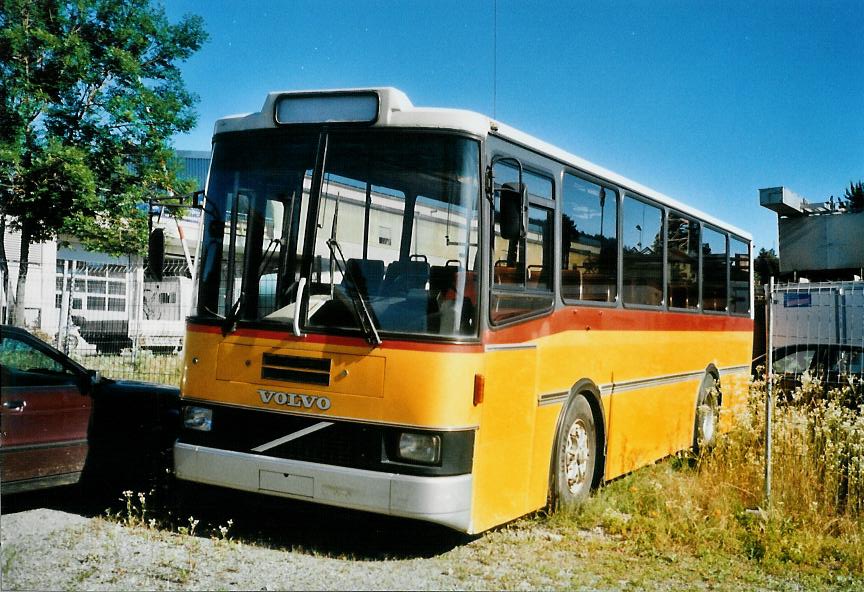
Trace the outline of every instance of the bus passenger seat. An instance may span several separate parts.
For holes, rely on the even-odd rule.
[[[361,293],[367,296],[372,295],[377,295],[380,291],[382,286],[384,275],[384,265],[383,260],[376,260],[351,258],[347,260],[347,265],[348,273],[354,278]],[[349,281],[347,275],[343,279],[342,284],[347,286]]]
[[[458,271],[462,271],[460,267],[452,266],[439,266],[431,266],[429,274],[429,281],[430,295],[434,298],[438,299],[443,298],[451,298],[455,297],[456,280]]]
[[[512,267],[506,265],[506,262],[500,261],[495,263],[494,272],[494,284],[505,284],[509,285],[516,284],[521,284],[523,281],[522,275],[519,268],[514,266]]]
[[[394,294],[405,293],[409,290],[426,289],[427,282],[429,281],[430,269],[428,262],[418,260],[404,261],[393,261],[387,267],[382,286],[382,292],[392,295]]]

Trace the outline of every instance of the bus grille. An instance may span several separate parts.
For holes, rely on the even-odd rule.
[[[310,358],[264,353],[262,358],[261,379],[298,383],[313,384],[319,386],[330,386],[331,359]]]
[[[473,459],[474,430],[438,432],[442,439],[443,463],[435,466],[410,465],[396,461],[392,450],[404,428],[338,420],[322,415],[297,415],[280,412],[218,405],[213,405],[212,431],[182,429],[179,439],[182,443],[248,454],[259,454],[264,456],[376,471],[397,472],[405,474],[439,476],[470,473]],[[257,453],[256,449],[311,427],[319,426],[323,422],[330,424]]]
[[[357,423],[335,422],[329,426],[296,439],[268,449],[260,453],[266,456],[358,468],[371,468],[381,462],[381,432],[377,427]],[[185,431],[183,439],[187,443],[247,453],[258,447],[328,419],[321,416],[303,416],[272,412],[238,409],[218,406],[214,408],[212,432]]]

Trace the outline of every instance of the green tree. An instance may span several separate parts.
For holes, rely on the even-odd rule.
[[[64,233],[78,238],[86,248],[117,254],[141,252],[146,242],[146,210],[140,206],[149,196],[188,192],[191,188],[178,180],[178,170],[169,141],[173,134],[190,130],[196,122],[196,97],[185,89],[178,65],[200,48],[207,38],[201,17],[188,15],[175,24],[169,23],[162,8],[150,6],[149,0],[3,0],[0,24],[0,226],[21,232],[21,259],[15,299],[21,306],[11,306],[10,321],[21,324],[31,243],[48,241]],[[0,252],[5,271],[5,252]]]
[[[856,183],[850,182],[850,186],[845,191],[844,197],[848,204],[848,209],[852,212],[860,212],[864,211],[864,183],[860,181]]]
[[[754,276],[757,291],[761,291],[761,287],[768,283],[770,277],[778,278],[780,269],[779,264],[779,259],[773,248],[769,249],[761,248],[754,262]]]

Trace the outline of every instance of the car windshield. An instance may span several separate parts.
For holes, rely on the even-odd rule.
[[[781,350],[776,353],[773,368],[774,372],[790,374],[799,374],[812,369],[814,358],[817,351],[815,347],[800,347],[785,351]]]
[[[296,312],[304,330],[319,332],[357,332],[364,328],[364,316],[379,332],[452,337],[474,335],[477,330],[477,212],[480,189],[479,145],[475,140],[439,133],[362,131],[320,134],[276,133],[224,137],[216,140],[207,197],[198,307],[199,315],[227,317],[229,321],[245,321],[292,326]],[[300,278],[305,279],[301,311],[295,310]],[[316,174],[321,188],[312,188]]]

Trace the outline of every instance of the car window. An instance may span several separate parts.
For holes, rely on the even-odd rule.
[[[26,383],[31,385],[46,384],[57,384],[57,378],[60,377],[64,379],[74,377],[73,373],[61,363],[29,344],[11,336],[4,336],[0,343],[0,365],[4,367],[3,382],[7,385],[14,385],[22,378],[24,374],[28,375]],[[38,378],[44,376],[44,380]]]
[[[831,372],[837,372],[848,375],[859,375],[864,373],[864,351],[858,350],[841,350],[837,351],[832,362]]]
[[[864,350],[858,350],[860,351],[851,352],[848,367],[848,373],[861,375],[864,374]]]
[[[773,367],[775,372],[780,373],[799,374],[811,368],[816,349],[804,349],[793,351],[788,351],[779,355],[774,361]]]

